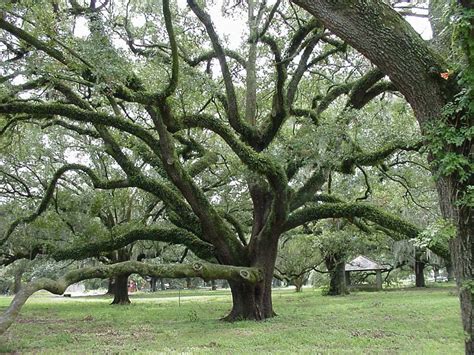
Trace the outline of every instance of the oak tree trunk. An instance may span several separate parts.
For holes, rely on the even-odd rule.
[[[415,263],[415,286],[418,287],[426,287],[424,273],[425,263],[422,261],[416,260]]]
[[[296,288],[296,292],[302,292],[304,283],[304,279],[305,278],[301,277],[293,280],[292,282],[295,286]]]
[[[260,268],[263,272],[263,280],[253,285],[241,282],[229,281],[229,285],[231,289],[233,303],[231,312],[223,319],[228,321],[245,320],[264,320],[275,316],[272,303],[272,283],[277,250],[278,238],[275,238],[272,242],[260,247],[253,257],[252,266]]]
[[[114,297],[114,299],[111,304],[126,305],[130,304],[131,302],[129,298],[128,291],[128,275],[120,275],[115,278]]]
[[[326,267],[329,273],[330,278],[330,282],[329,289],[327,294],[332,296],[335,295],[344,295],[348,293],[348,290],[346,286],[345,275],[345,259],[336,254],[325,257],[325,261]]]

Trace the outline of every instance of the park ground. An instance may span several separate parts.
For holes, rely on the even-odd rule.
[[[229,354],[267,353],[394,354],[463,354],[464,350],[458,298],[453,287],[439,287],[423,289],[409,289],[378,292],[356,292],[344,297],[323,297],[319,289],[306,289],[301,294],[289,289],[274,290],[274,305],[278,316],[265,322],[244,321],[233,323],[226,323],[218,320],[230,310],[231,298],[228,290],[190,290],[180,291],[170,290],[153,293],[138,293],[131,296],[132,304],[127,306],[110,306],[110,297],[96,296],[66,298],[42,293],[31,298],[21,312],[17,321],[0,339],[0,352],[55,354],[62,353],[200,353]],[[0,311],[10,303],[11,297],[0,297]]]

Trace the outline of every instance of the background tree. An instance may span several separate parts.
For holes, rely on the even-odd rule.
[[[310,272],[319,266],[323,261],[318,249],[314,236],[312,234],[298,233],[295,229],[294,233],[289,233],[281,237],[275,269],[277,278],[278,278],[296,287],[296,292],[301,292],[303,287],[309,279]]]

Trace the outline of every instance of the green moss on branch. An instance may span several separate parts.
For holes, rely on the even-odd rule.
[[[246,282],[252,284],[259,282],[263,279],[263,274],[260,269],[222,265],[199,262],[192,264],[151,265],[135,261],[129,261],[110,265],[78,269],[70,272],[57,281],[43,278],[35,280],[24,286],[20,290],[15,296],[10,305],[0,317],[0,335],[4,333],[11,325],[18,315],[22,307],[31,295],[38,291],[43,289],[58,295],[63,294],[69,285],[88,279],[99,278],[105,279],[120,275],[139,274],[143,276],[150,276],[164,278],[177,278],[200,277],[206,280],[225,279],[229,281]]]

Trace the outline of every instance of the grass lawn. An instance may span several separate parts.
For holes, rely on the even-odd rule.
[[[452,288],[429,288],[424,290],[411,289],[382,292],[359,292],[343,297],[322,297],[319,290],[307,289],[298,294],[291,290],[274,290],[274,307],[279,316],[264,322],[244,321],[231,324],[217,320],[229,311],[231,303],[229,291],[182,291],[179,303],[176,291],[163,291],[152,294],[139,293],[132,296],[132,304],[128,306],[110,306],[110,297],[79,297],[73,298],[53,297],[45,293],[32,297],[23,308],[17,321],[0,339],[0,352],[39,353],[155,353],[159,352],[236,354],[241,353],[322,353],[447,354],[463,354],[464,350],[458,298]],[[11,298],[0,296],[0,306],[2,310],[8,305]]]

